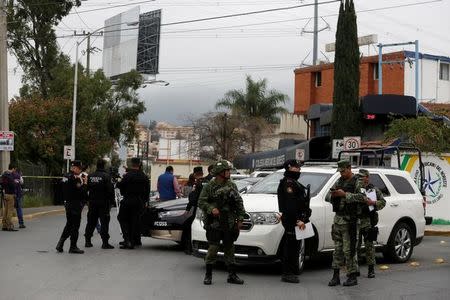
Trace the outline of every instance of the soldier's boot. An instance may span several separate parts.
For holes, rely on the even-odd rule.
[[[110,245],[108,241],[109,240],[104,239],[106,240],[103,240],[103,242],[101,248],[104,249],[114,249],[114,246]]]
[[[88,248],[93,247],[93,245],[91,241],[91,238],[86,237],[85,240],[85,247]]]
[[[69,253],[78,254],[83,254],[84,252],[84,251],[78,248],[75,242],[71,242],[70,248],[69,249]]]
[[[206,264],[206,271],[203,283],[205,284],[203,285],[211,285],[212,283],[212,264]]]
[[[374,265],[369,265],[368,268],[368,278],[375,278],[375,276]]]
[[[234,265],[230,265],[228,268],[229,275],[228,276],[227,282],[229,283],[236,284],[244,284],[244,280],[240,279],[237,275],[235,271],[235,267]]]
[[[65,240],[66,239],[61,238],[60,239],[57,244],[56,246],[56,250],[61,253],[62,251],[63,253],[63,248]]]
[[[333,272],[333,276],[332,278],[328,284],[328,286],[333,286],[340,285],[340,270],[338,269],[333,269],[334,273]]]
[[[347,279],[343,284],[343,286],[353,286],[358,284],[357,282],[357,278],[356,273],[353,273],[349,274],[349,275]]]

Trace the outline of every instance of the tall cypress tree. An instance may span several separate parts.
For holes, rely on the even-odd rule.
[[[331,133],[333,138],[342,138],[345,136],[357,136],[361,134],[361,114],[359,108],[359,91],[360,69],[359,70],[360,57],[357,32],[356,15],[353,0],[342,0],[340,7],[336,35],[336,43],[334,69],[334,83],[333,106]]]

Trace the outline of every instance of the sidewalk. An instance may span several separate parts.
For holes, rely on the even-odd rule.
[[[62,206],[47,206],[41,207],[27,208],[23,208],[23,216],[24,220],[30,220],[38,217],[45,216],[53,215],[62,214],[65,212],[64,206],[60,205]],[[17,223],[18,222],[17,217],[13,217],[13,222]],[[0,215],[0,220],[1,222],[2,218]],[[14,209],[14,213],[15,215],[15,211]]]
[[[427,225],[425,228],[425,236],[445,236],[450,237],[450,225],[435,225],[431,224],[433,225]]]

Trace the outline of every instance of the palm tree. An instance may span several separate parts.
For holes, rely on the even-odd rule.
[[[283,105],[289,100],[288,96],[276,90],[267,90],[267,79],[256,81],[252,80],[251,76],[246,76],[246,90],[231,90],[226,93],[223,99],[219,100],[216,104],[216,109],[222,108],[229,109],[233,115],[241,117],[243,121],[243,128],[248,131],[251,144],[251,151],[255,153],[256,144],[259,142],[261,133],[272,124],[277,124],[279,121],[279,114],[287,112]]]

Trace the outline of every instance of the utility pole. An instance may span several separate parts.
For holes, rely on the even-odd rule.
[[[8,76],[7,53],[7,25],[6,4],[6,0],[0,0],[0,131],[9,131],[9,115],[8,92]],[[7,169],[8,165],[10,162],[10,151],[0,151],[0,171],[2,172]]]
[[[87,42],[87,48],[86,53],[87,57],[86,64],[86,73],[89,78],[90,70],[90,51],[91,53],[90,46],[90,37],[91,37],[90,33],[88,33]]]
[[[307,22],[304,28],[302,29],[301,34],[306,33],[314,34],[313,35],[313,65],[317,65],[318,63],[318,51],[319,53],[318,44],[318,36],[319,32],[323,31],[330,28],[329,24],[322,18],[322,19],[326,24],[326,26],[320,29],[318,27],[319,19],[318,12],[319,4],[318,0],[315,0],[314,7],[314,27],[312,31],[306,30],[305,29],[311,20],[311,19]]]

